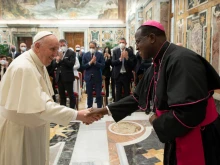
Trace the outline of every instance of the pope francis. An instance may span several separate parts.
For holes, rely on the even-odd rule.
[[[48,165],[49,137],[49,123],[51,122],[63,125],[67,125],[72,120],[80,120],[87,124],[91,123],[96,119],[85,117],[85,114],[89,113],[89,110],[84,110],[77,112],[77,111],[64,106],[62,106],[54,102],[52,98],[53,92],[49,77],[45,67],[50,64],[53,59],[56,55],[59,48],[58,39],[50,32],[44,31],[38,33],[34,38],[32,48],[24,53],[11,63],[10,67],[7,70],[0,84],[0,165]]]

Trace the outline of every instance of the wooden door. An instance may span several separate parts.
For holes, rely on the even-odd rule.
[[[72,47],[74,50],[75,52],[75,46],[77,45],[84,46],[84,33],[82,32],[65,32],[65,39],[66,39],[68,43],[68,47]]]
[[[20,50],[18,51],[22,51],[20,49],[20,45],[21,43],[25,43],[27,45],[27,49],[28,51],[31,47],[32,43],[32,37],[17,37],[17,45],[18,43],[17,48]]]

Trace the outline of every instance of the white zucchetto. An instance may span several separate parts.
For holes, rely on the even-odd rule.
[[[33,42],[34,43],[39,40],[46,36],[54,34],[48,31],[40,31],[42,32],[38,32],[34,37]]]

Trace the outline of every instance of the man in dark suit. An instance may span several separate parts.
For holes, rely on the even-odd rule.
[[[58,94],[58,93],[55,86],[56,85],[56,81],[55,70],[57,69],[56,66],[56,58],[54,58],[51,63],[51,64],[46,67],[48,72],[48,74],[49,74],[53,89],[54,93],[53,97],[52,95],[54,101],[56,102],[57,101],[56,98],[56,94]]]
[[[13,59],[14,59],[21,54],[19,53],[21,52],[16,52],[16,48],[13,44],[12,46],[11,44],[10,48],[9,52],[10,51],[8,55],[10,57]]]
[[[115,49],[113,52],[112,63],[113,67],[113,71],[112,75],[115,80],[116,88],[116,101],[118,101],[121,99],[122,89],[123,87],[124,93],[124,97],[129,95],[130,93],[130,84],[132,76],[132,69],[134,68],[135,62],[135,57],[133,53],[127,48],[126,47],[126,40],[125,38],[121,38],[119,41],[119,48]]]
[[[56,65],[57,69],[56,76],[56,81],[58,85],[58,87],[60,98],[60,104],[62,105],[66,105],[66,96],[65,91],[67,91],[70,101],[70,108],[75,108],[76,101],[73,90],[73,82],[75,78],[74,79],[73,67],[75,63],[75,60],[76,56],[75,52],[70,49],[67,48],[67,41],[63,39],[59,40],[60,48],[59,54],[56,59]]]
[[[105,64],[104,58],[103,54],[97,51],[97,46],[96,42],[92,41],[89,44],[90,51],[84,54],[83,56],[82,63],[83,69],[85,69],[85,72],[84,79],[86,82],[87,100],[87,104],[88,108],[92,107],[93,103],[93,88],[95,88],[96,97],[97,107],[101,108],[103,102],[101,94],[102,88],[102,69],[104,68]]]

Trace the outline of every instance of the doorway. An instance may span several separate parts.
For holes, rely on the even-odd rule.
[[[66,41],[67,39],[68,47],[72,47],[74,50],[75,52],[75,46],[77,45],[84,46],[84,32],[65,32],[65,34],[64,34]]]
[[[20,52],[21,50],[20,49],[20,45],[21,43],[25,43],[27,45],[27,49],[28,51],[31,47],[32,43],[32,37],[17,37],[17,49],[18,47]]]

